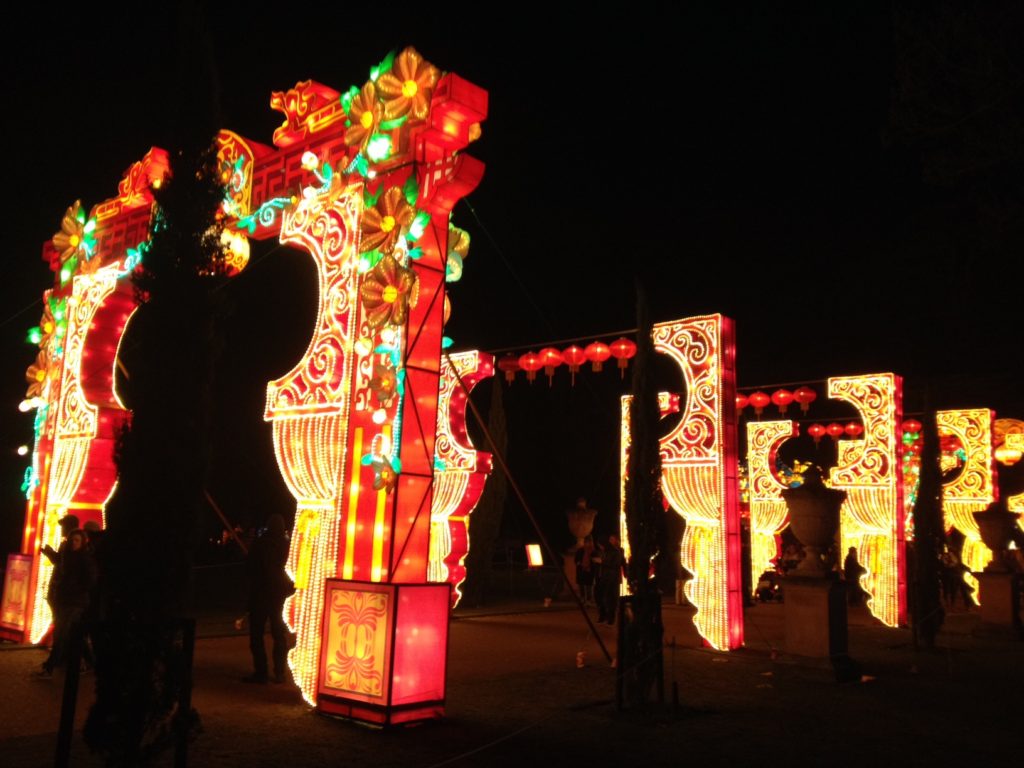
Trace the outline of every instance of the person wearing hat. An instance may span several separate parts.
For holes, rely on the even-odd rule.
[[[93,557],[87,546],[85,532],[76,528],[69,534],[65,543],[61,545],[59,569],[60,579],[54,592],[52,602],[54,614],[53,642],[51,652],[37,675],[42,678],[51,678],[54,668],[65,662],[73,633],[79,629],[89,605],[96,580],[96,569]]]

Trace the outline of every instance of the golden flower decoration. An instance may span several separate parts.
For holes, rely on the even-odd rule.
[[[397,391],[397,377],[393,369],[385,365],[374,364],[373,375],[369,383],[369,387],[380,403],[385,406],[389,406]]]
[[[26,398],[29,399],[35,397],[42,396],[43,389],[49,374],[50,360],[47,352],[44,350],[39,352],[35,361],[26,371],[25,377],[29,386],[26,393]]]
[[[424,120],[428,114],[432,92],[440,75],[437,68],[425,61],[414,48],[408,47],[397,57],[390,72],[382,74],[377,81],[377,88],[384,100],[384,116],[387,121],[406,115],[417,120]]]
[[[415,216],[414,210],[405,199],[402,189],[396,186],[389,189],[383,194],[374,207],[365,210],[361,220],[362,234],[360,246],[360,254],[377,249],[386,254],[391,253],[403,228],[411,225]]]
[[[470,245],[470,236],[468,232],[450,224],[449,227],[449,250],[458,253],[459,256],[464,259],[468,256]]]
[[[386,254],[376,266],[366,274],[360,289],[360,295],[365,311],[366,320],[371,329],[375,330],[386,324],[398,326],[405,323],[410,308],[415,307],[418,296],[418,278],[414,271],[401,266],[393,256]]]
[[[61,229],[52,236],[52,244],[59,253],[61,262],[65,262],[75,254],[83,245],[85,237],[84,225],[78,218],[81,211],[81,200],[76,200],[74,204],[67,209],[61,223]]]
[[[372,135],[377,131],[384,109],[376,97],[376,89],[373,81],[368,81],[363,87],[359,94],[352,101],[349,115],[352,123],[345,131],[344,140],[347,146],[358,146],[360,151],[364,150]]]

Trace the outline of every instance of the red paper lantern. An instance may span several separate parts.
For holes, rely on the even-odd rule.
[[[845,433],[853,437],[857,437],[862,434],[864,430],[862,425],[857,422],[851,422],[845,425]]]
[[[552,347],[542,349],[539,353],[540,359],[545,372],[549,379],[549,386],[552,385],[554,369],[563,364],[564,360],[561,353],[556,349]]]
[[[516,372],[520,370],[519,358],[513,354],[505,354],[498,362],[497,366],[505,375],[506,381],[510,383],[514,380]]]
[[[826,429],[822,424],[815,423],[810,426],[807,431],[813,438],[816,446],[820,440],[826,433]]]
[[[836,440],[845,433],[845,429],[843,425],[833,422],[826,427],[826,431],[830,437]]]
[[[569,367],[571,375],[571,381],[574,386],[575,373],[578,372],[581,366],[587,359],[584,349],[576,345],[573,345],[562,351],[562,356],[565,362]]]
[[[789,404],[792,403],[794,398],[793,393],[785,389],[779,389],[772,394],[771,401],[778,407],[780,414],[785,414]]]
[[[816,398],[816,392],[812,389],[806,386],[800,386],[793,394],[793,400],[799,404],[802,412],[805,413],[809,410],[809,406]]]
[[[736,406],[738,415],[748,405],[749,401],[748,397],[742,393],[737,393],[736,398]]]
[[[611,354],[617,359],[620,372],[620,376],[624,378],[624,373],[630,359],[636,354],[636,344],[632,341],[626,338],[621,338],[611,343],[610,348]]]
[[[586,357],[592,364],[592,370],[599,373],[602,369],[603,363],[611,357],[611,351],[608,345],[598,341],[590,344],[586,347],[585,352]]]
[[[535,380],[536,376],[536,372],[542,368],[543,364],[540,357],[537,353],[531,351],[520,356],[519,361],[519,367],[527,372],[527,380],[531,382]]]
[[[922,423],[914,419],[908,419],[903,422],[902,427],[903,432],[908,433],[919,433],[922,429]]]
[[[754,407],[755,413],[759,418],[762,413],[764,408],[771,402],[771,398],[766,393],[758,391],[751,394],[748,399],[750,404]]]

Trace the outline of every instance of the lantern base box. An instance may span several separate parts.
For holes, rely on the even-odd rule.
[[[785,651],[790,654],[813,658],[834,660],[847,655],[848,637],[846,591],[842,582],[834,578],[820,578],[791,576],[783,579],[784,599]]]
[[[318,712],[380,726],[397,725],[441,718],[444,714],[450,595],[450,584],[398,584],[327,579],[326,584],[316,702]]]
[[[1021,618],[1017,608],[1017,597],[1014,587],[1015,573],[977,572],[973,574],[979,583],[979,610],[981,623],[979,628],[983,633],[996,634],[1018,633],[1022,631]]]
[[[19,644],[23,644],[27,642],[26,631],[0,626],[0,641],[6,641]]]

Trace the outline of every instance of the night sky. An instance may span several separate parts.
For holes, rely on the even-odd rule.
[[[122,14],[84,5],[75,19],[28,8],[1,48],[9,89],[2,123],[9,237],[0,305],[0,541],[14,551],[24,512],[17,445],[31,441],[31,419],[16,411],[35,350],[22,340],[41,315],[40,295],[53,279],[39,251],[76,197],[88,207],[115,194],[122,172],[153,145],[173,148],[182,123],[215,113],[215,123],[268,145],[281,117],[268,107],[270,93],[310,77],[344,92],[391,50],[411,44],[442,70],[453,71],[490,91],[490,113],[471,152],[488,166],[481,187],[455,209],[454,221],[473,236],[464,276],[451,290],[455,348],[539,347],[546,341],[606,334],[635,326],[634,275],[644,283],[656,321],[720,311],[737,321],[739,382],[742,387],[890,370],[905,376],[908,411],[923,408],[926,390],[936,407],[994,407],[1000,415],[1022,417],[1019,260],[1024,246],[1022,174],[1024,139],[1022,13],[1009,1],[963,12],[938,2],[925,14],[896,4],[745,11],[635,4],[618,13],[582,6],[552,15],[518,5],[479,5],[468,15],[378,4],[362,15],[298,3],[274,17],[210,11],[205,19],[169,5]],[[262,412],[266,381],[289,369],[306,347],[315,311],[315,275],[307,257],[268,245],[255,248],[250,268],[226,290],[234,307],[219,386],[218,461],[210,488],[232,520],[251,521],[294,507],[278,477]],[[509,454],[531,501],[553,529],[577,495],[586,494],[603,513],[598,525],[610,530],[617,491],[618,394],[628,385],[613,372],[582,375],[572,388],[563,368],[554,385],[517,383],[505,394],[511,420]],[[477,398],[487,406],[490,383]]]

